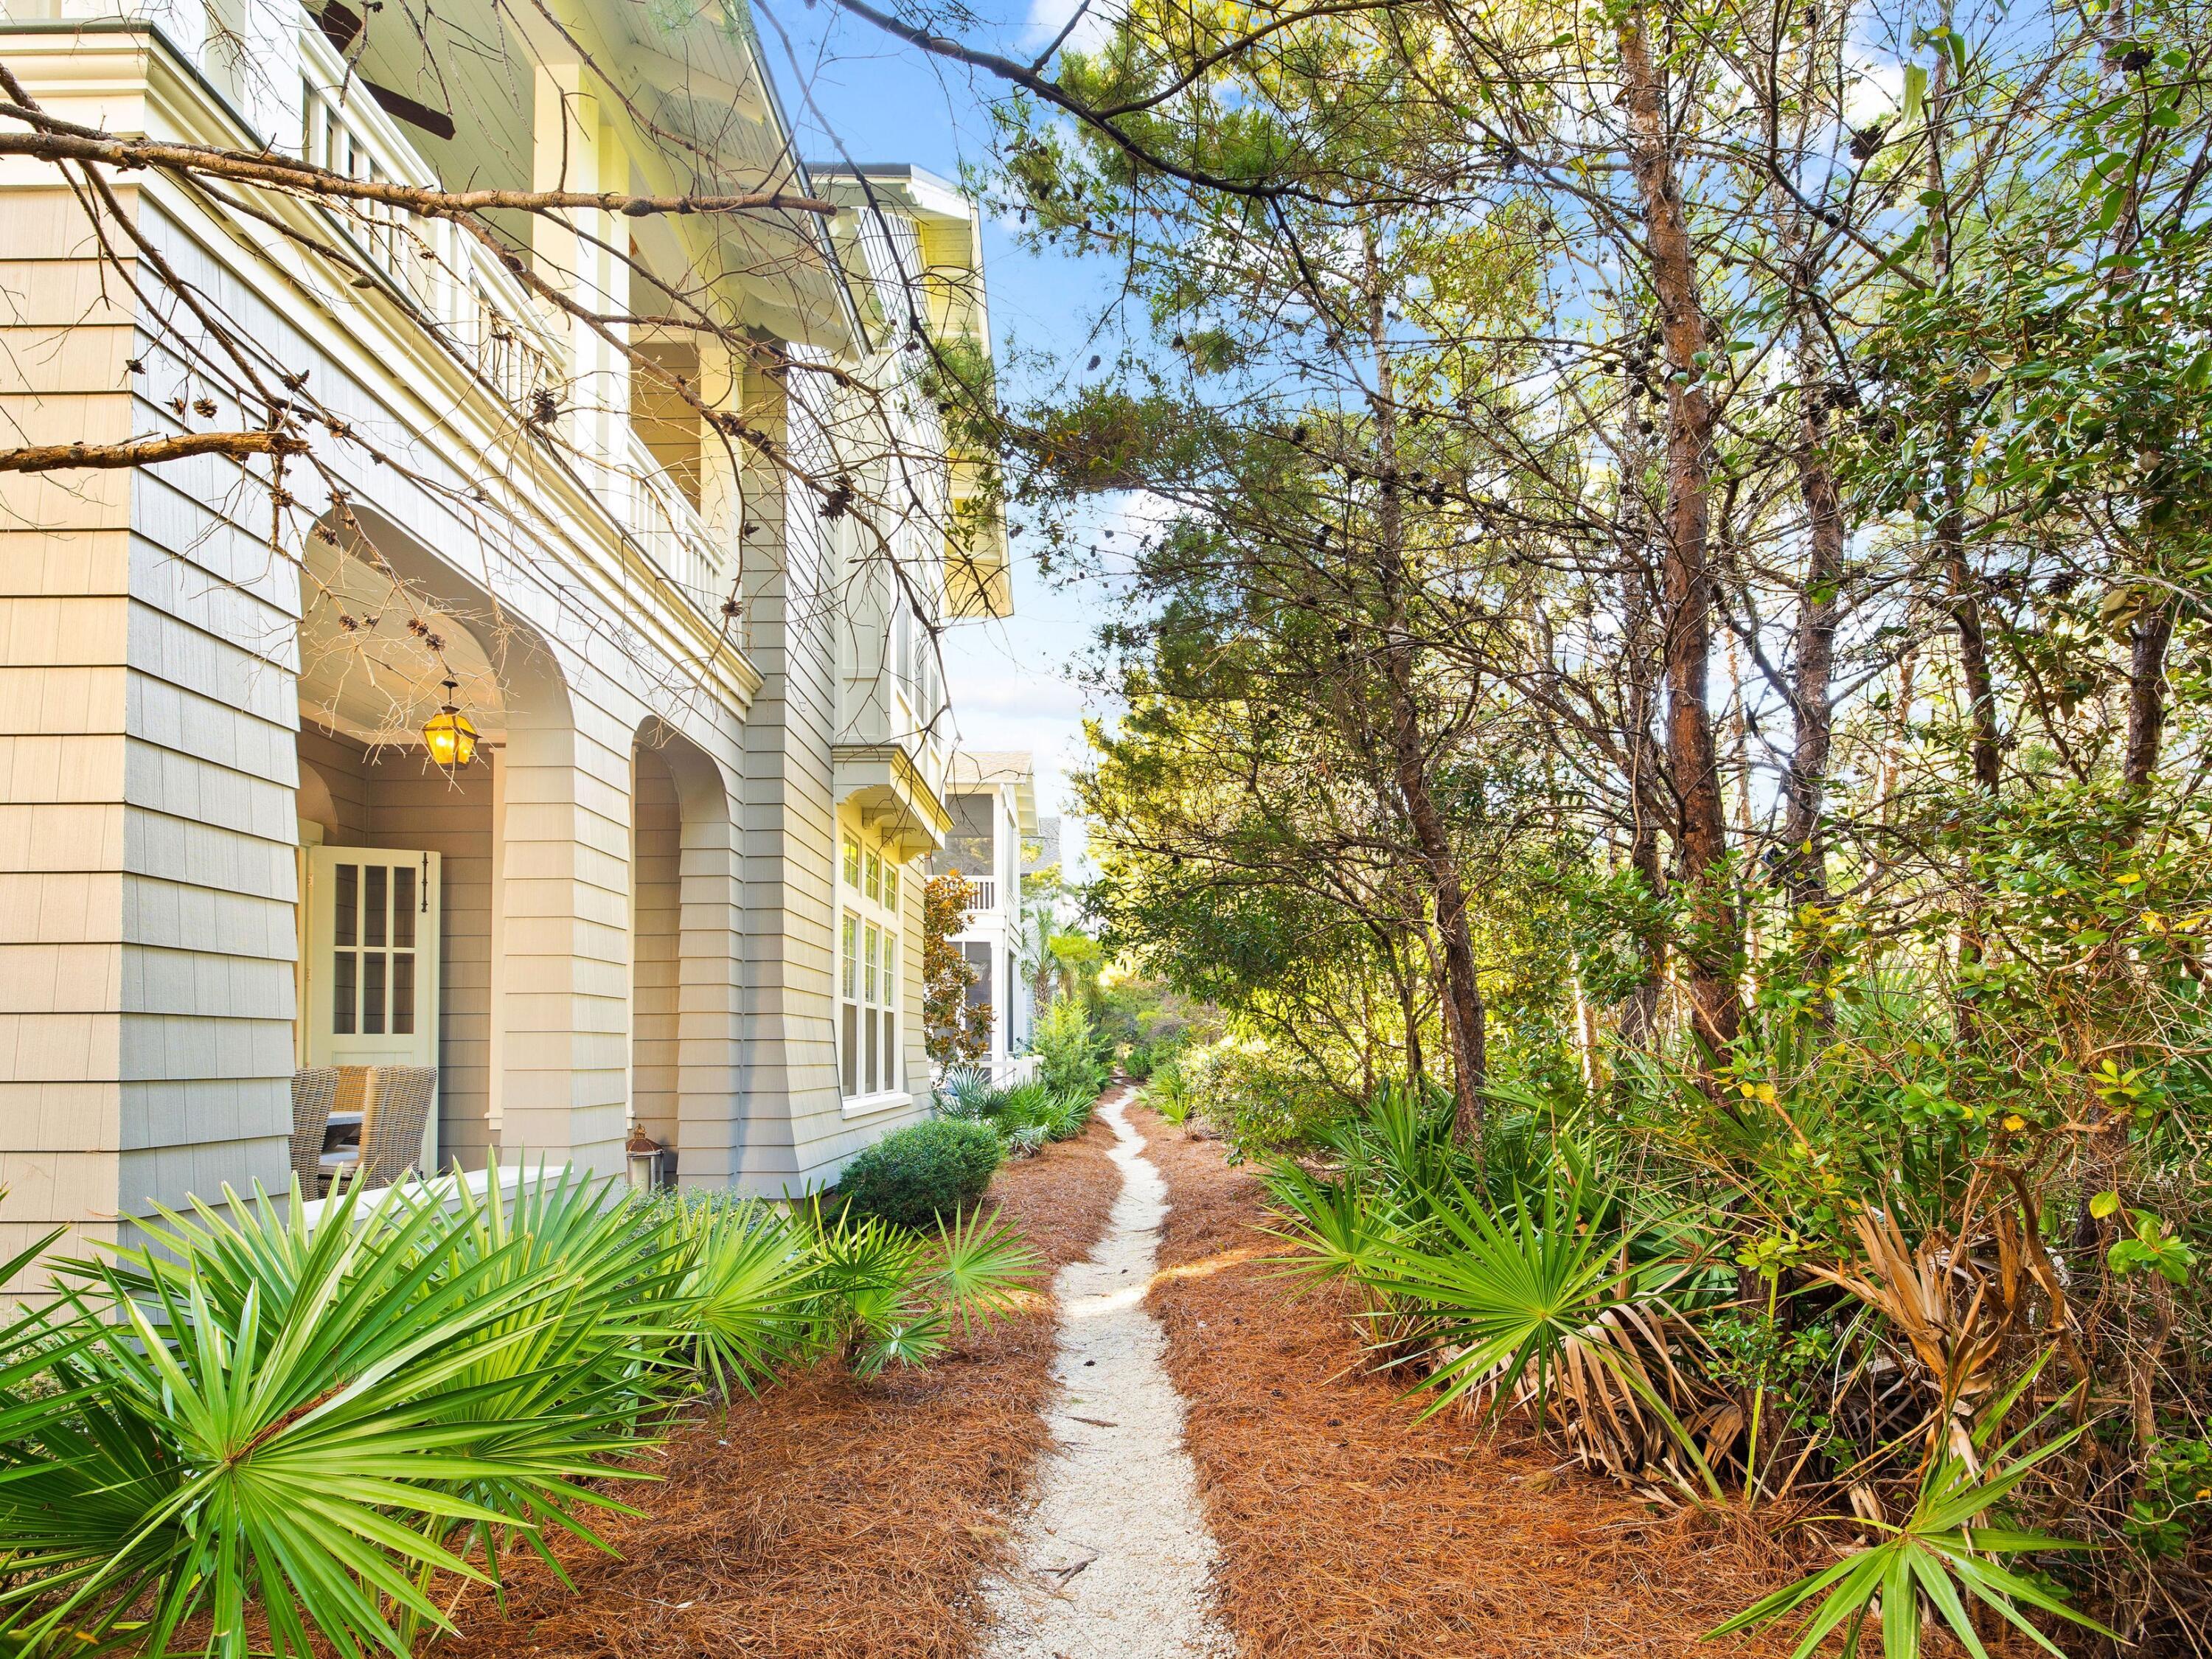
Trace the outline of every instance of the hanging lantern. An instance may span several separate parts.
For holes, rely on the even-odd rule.
[[[449,771],[469,765],[475,757],[478,735],[471,722],[458,710],[451,698],[457,688],[456,683],[449,678],[442,683],[449,698],[439,713],[426,722],[422,734],[432,759],[440,767]]]

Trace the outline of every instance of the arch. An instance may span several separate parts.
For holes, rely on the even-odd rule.
[[[367,772],[380,800],[365,821],[356,813],[346,837],[372,845],[422,847],[442,855],[445,900],[440,1029],[439,1158],[472,1166],[518,1155],[611,1172],[620,1168],[625,996],[615,982],[625,952],[623,927],[610,912],[620,901],[621,825],[605,812],[605,786],[584,769],[606,766],[577,733],[579,714],[560,652],[544,631],[385,511],[356,501],[325,516],[303,562],[301,752],[328,782]],[[482,733],[481,762],[450,777],[427,765],[419,727],[446,695],[436,682],[449,671],[460,684],[455,699]],[[383,671],[324,711],[349,719],[314,720],[312,704],[336,677],[319,665],[319,653],[356,638],[373,617]],[[353,746],[325,754],[333,732]]]
[[[657,717],[648,717],[634,732],[632,749],[631,1121],[677,1153],[678,1179],[685,1186],[722,1188],[735,1181],[743,1146],[739,983],[736,937],[741,896],[737,826],[727,781],[713,757]]]

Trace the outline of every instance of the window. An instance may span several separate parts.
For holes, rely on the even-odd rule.
[[[333,899],[331,1031],[337,1035],[412,1035],[416,1028],[416,870],[410,866],[346,862],[336,866]]]
[[[900,873],[896,854],[848,834],[842,838],[840,936],[838,1053],[842,1092],[849,1100],[896,1093],[905,1087],[903,1060],[899,1046],[900,1008],[904,992],[899,979]]]
[[[842,920],[841,1077],[849,1080],[858,1077],[859,940],[860,924],[859,918],[848,911]],[[846,1092],[854,1091],[848,1081]]]

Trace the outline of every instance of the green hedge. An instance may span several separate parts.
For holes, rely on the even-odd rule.
[[[933,1226],[940,1218],[948,1220],[981,1197],[1003,1155],[1000,1137],[987,1122],[938,1117],[901,1128],[863,1151],[845,1169],[837,1190],[850,1207],[901,1225],[919,1229]]]

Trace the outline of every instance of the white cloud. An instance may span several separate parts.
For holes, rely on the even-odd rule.
[[[1894,117],[1903,108],[1905,66],[1881,48],[1856,46],[1849,51],[1845,69],[1844,120],[1853,130],[1880,124]]]
[[[1030,52],[1039,52],[1054,40],[1083,8],[1083,15],[1063,44],[1063,48],[1091,53],[1101,49],[1111,40],[1114,16],[1108,0],[1030,0],[1021,37],[1022,46]]]

